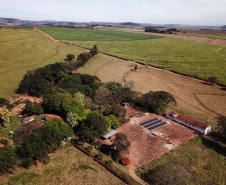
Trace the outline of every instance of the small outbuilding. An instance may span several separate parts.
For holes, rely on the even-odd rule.
[[[166,117],[176,122],[186,126],[195,130],[205,135],[210,133],[211,131],[211,126],[208,126],[207,124],[197,121],[193,119],[172,111],[170,110],[166,113]]]
[[[112,129],[110,129],[107,133],[102,135],[103,138],[106,139],[112,139],[110,138],[116,134],[118,132]]]
[[[24,124],[34,121],[34,116],[31,116],[23,119],[23,124]]]
[[[126,108],[126,107],[130,107],[130,103],[126,102],[122,103],[122,106]]]

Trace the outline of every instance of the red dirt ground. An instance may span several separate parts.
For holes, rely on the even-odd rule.
[[[16,95],[9,100],[10,101],[10,105],[11,104],[21,99],[23,99],[20,101],[26,100],[26,99],[31,101],[32,102],[36,102],[40,104],[44,101],[43,100],[42,98],[33,97],[25,94],[23,95]],[[11,109],[9,113],[9,116],[11,116],[21,113],[26,104],[24,103],[22,103],[17,106]],[[0,111],[1,111],[3,107],[0,107]]]
[[[4,139],[8,140],[9,144],[9,145],[13,145],[13,140],[7,138],[1,137],[0,136],[0,140],[3,139]],[[0,147],[3,147],[4,145],[0,143]]]
[[[196,137],[197,133],[194,131],[186,127],[176,123],[168,121],[169,123],[160,127],[153,129],[152,133],[148,132],[144,129],[139,124],[150,119],[155,118],[161,119],[163,121],[167,121],[167,119],[163,117],[153,114],[148,114],[150,115],[140,117],[138,116],[131,118],[129,122],[115,130],[119,131],[118,132],[126,134],[131,143],[131,146],[128,153],[124,156],[127,157],[131,160],[129,167],[134,170],[143,166],[147,164],[178,146],[189,141],[191,139]]]

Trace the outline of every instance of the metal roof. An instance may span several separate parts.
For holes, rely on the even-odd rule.
[[[102,135],[102,137],[104,137],[106,139],[116,134],[118,132],[112,129],[111,128],[108,132],[108,133]]]

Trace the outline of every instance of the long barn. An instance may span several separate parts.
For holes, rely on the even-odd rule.
[[[205,135],[210,133],[211,131],[211,126],[209,126],[206,124],[195,120],[180,114],[172,111],[170,110],[166,113],[166,117],[174,121],[186,126],[195,130]]]

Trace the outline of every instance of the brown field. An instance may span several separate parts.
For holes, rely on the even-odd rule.
[[[129,153],[125,155],[131,160],[130,168],[134,170],[143,166],[149,163],[155,159],[160,157],[171,150],[175,149],[182,144],[187,142],[191,139],[197,136],[196,132],[186,127],[181,125],[174,122],[169,121],[165,118],[154,114],[150,114],[142,117],[136,116],[131,118],[129,122],[122,126],[117,129],[116,130],[122,133],[126,134],[131,143],[131,148],[130,146]],[[141,123],[149,120],[153,118],[157,118],[168,123],[160,127],[154,129],[150,131],[141,126],[140,127],[140,123]]]
[[[32,184],[43,185],[41,184],[50,185],[109,185],[116,185],[114,184],[120,185],[124,183],[116,177],[101,166],[96,163],[84,154],[79,151],[73,147],[71,147],[64,150],[61,150],[51,157],[51,161],[48,165],[44,165],[40,163],[35,167],[34,165],[27,170],[23,169],[13,175],[9,175],[8,177],[2,177],[0,180],[0,185],[21,185],[25,184],[27,185]]]
[[[226,34],[226,31],[222,31],[212,30],[181,30],[181,32],[185,31],[187,33],[204,34]]]
[[[213,130],[217,129],[217,117],[222,116],[226,116],[226,91],[214,86],[210,85],[172,73],[159,69],[152,68],[147,66],[138,65],[138,69],[135,73],[132,70],[134,66],[134,63],[118,59],[101,54],[100,54],[86,64],[79,72],[98,76],[103,82],[107,82],[111,81],[120,82],[122,85],[130,87],[134,90],[140,92],[145,93],[151,90],[154,91],[166,91],[172,94],[176,98],[178,105],[175,107],[170,107],[172,108],[180,113],[181,113],[205,123],[209,120],[208,124],[212,126]]]
[[[225,39],[221,39],[215,38],[204,37],[189,35],[173,34],[166,34],[156,33],[144,32],[143,30],[139,31],[129,31],[131,30],[125,32],[131,32],[145,34],[155,35],[165,37],[181,39],[190,40],[200,42],[212,44],[216,45],[225,46],[226,46],[226,41]]]

